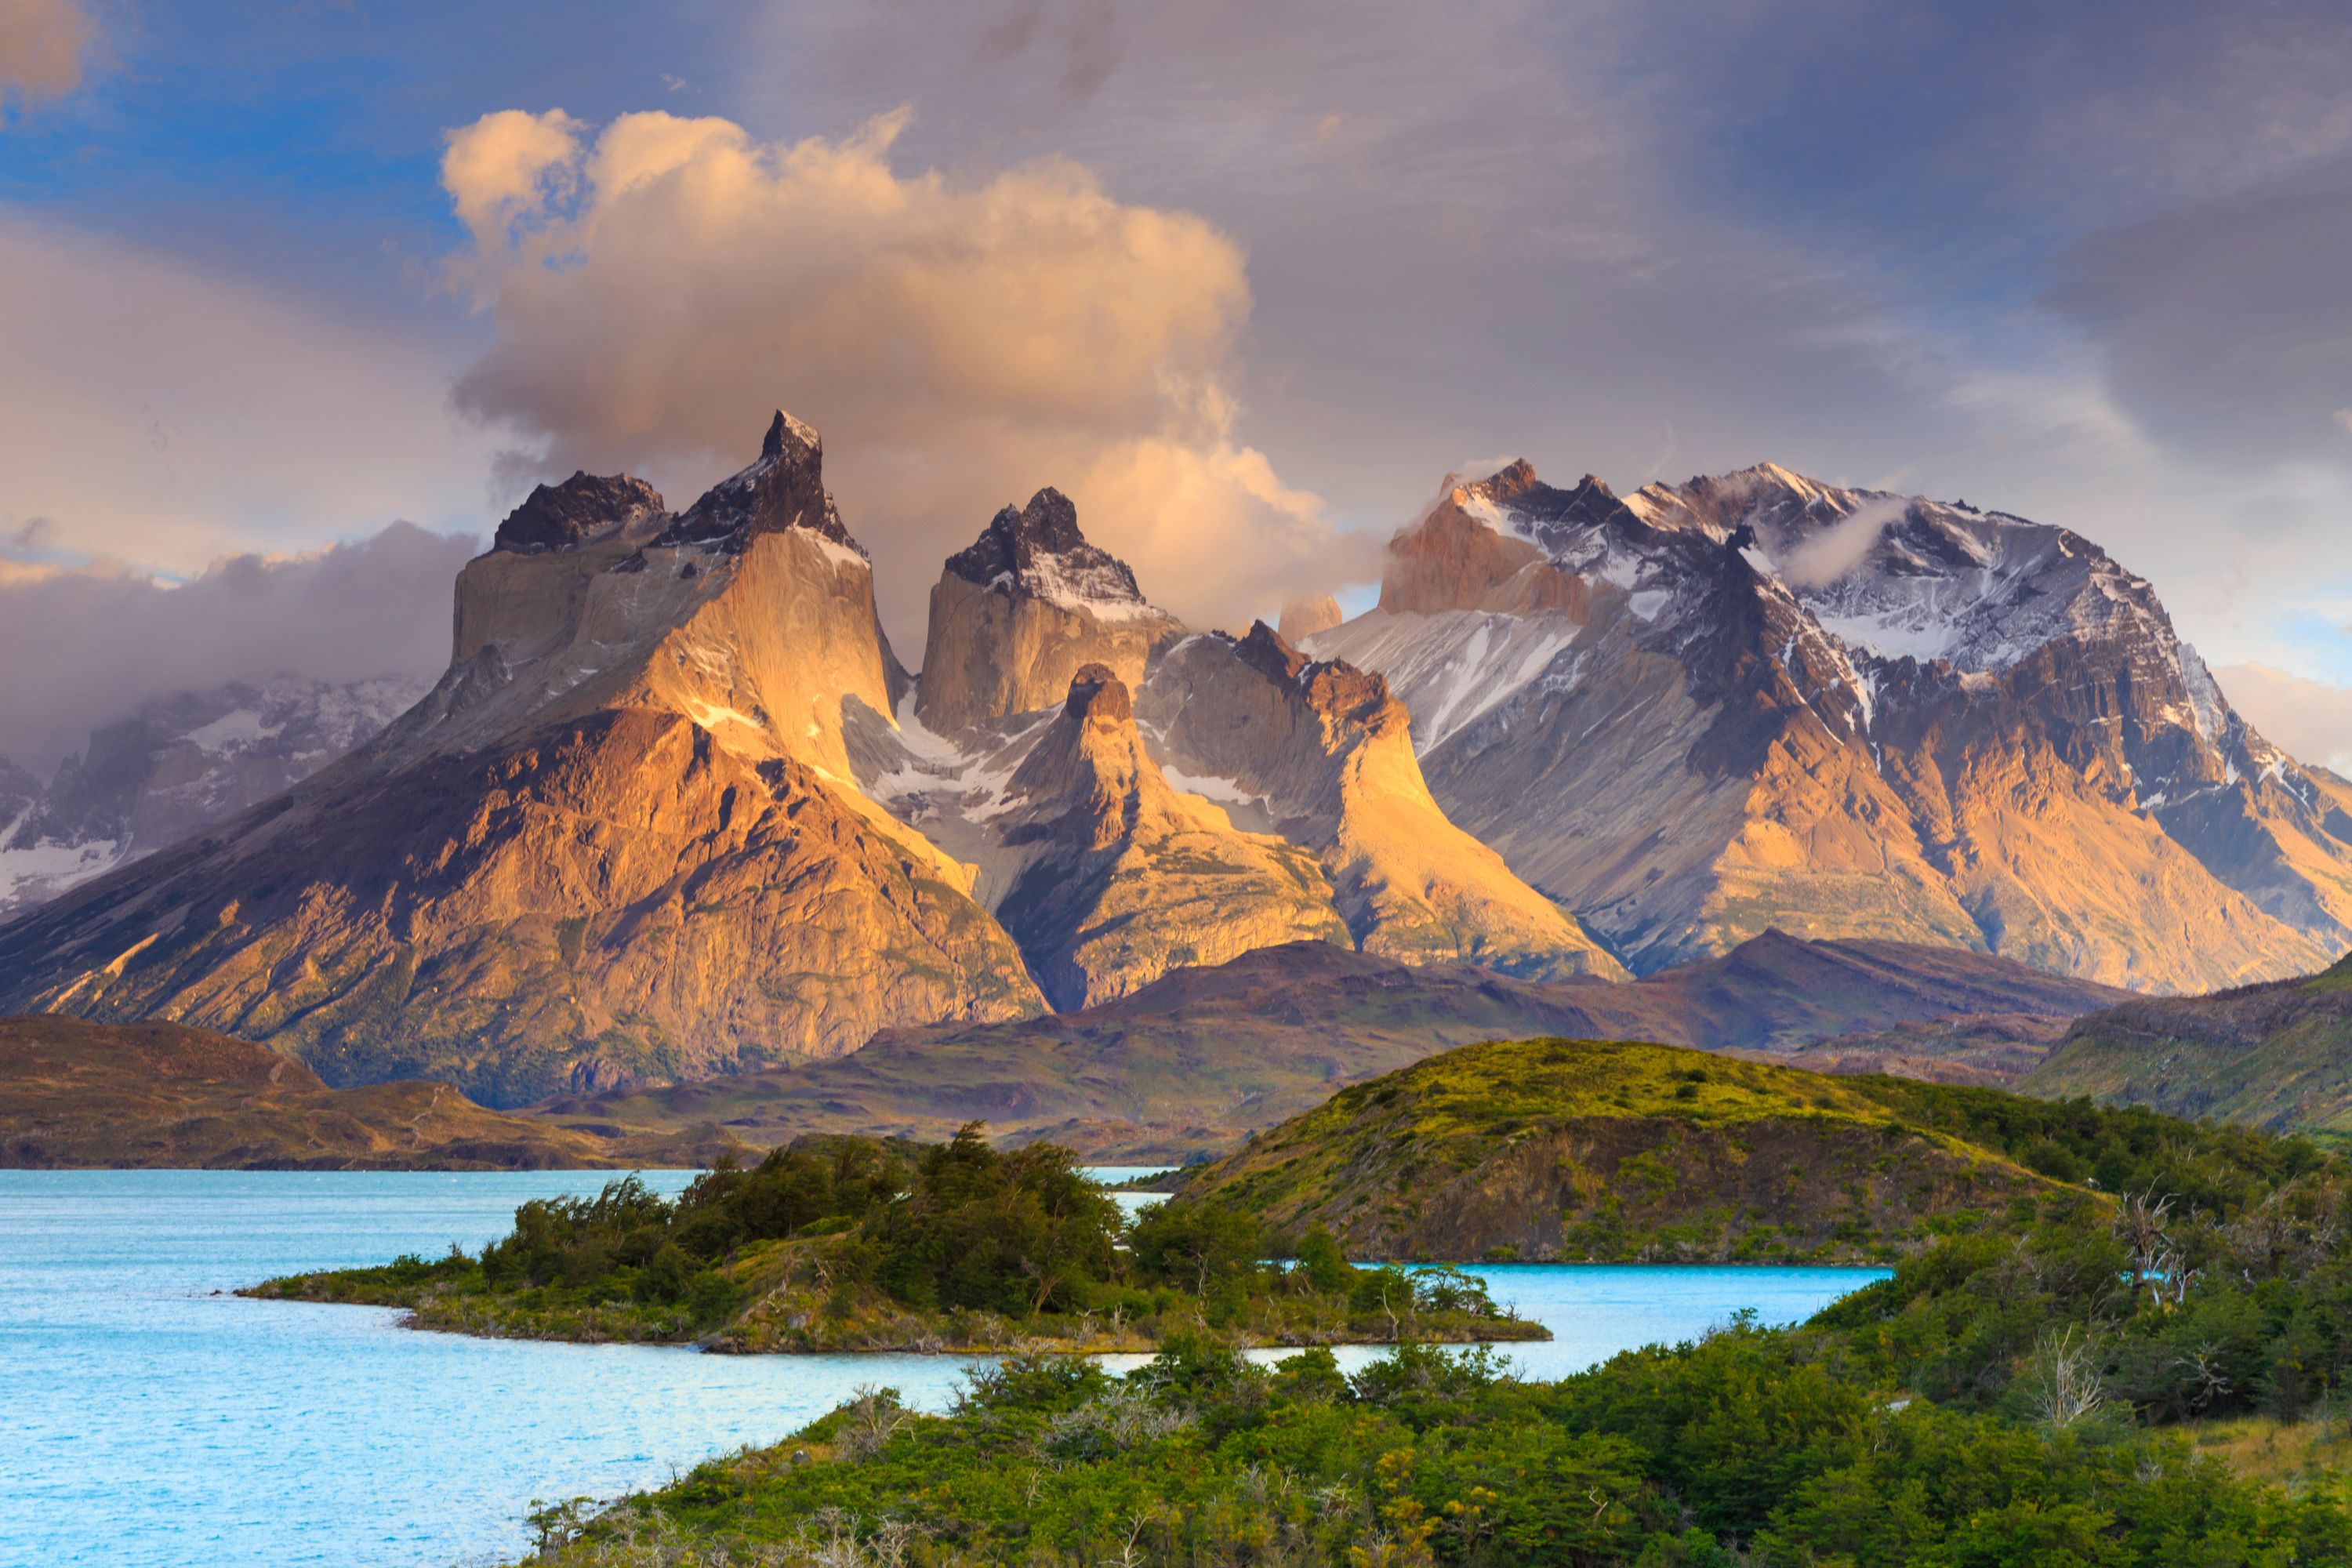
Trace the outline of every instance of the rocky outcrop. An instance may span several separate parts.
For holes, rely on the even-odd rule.
[[[1070,500],[1051,488],[1037,491],[1024,509],[1002,509],[973,544],[950,558],[930,598],[929,633],[915,710],[924,724],[944,734],[960,733],[1006,716],[1042,710],[1060,701],[1080,667],[1100,663],[1129,687],[1141,680],[1151,647],[1182,627],[1145,600],[1127,565],[1084,539]]]
[[[1381,609],[1311,639],[1311,651],[1383,671],[1408,703],[1427,781],[1445,811],[1646,970],[1729,947],[1774,924],[1799,935],[1962,943],[2109,983],[2187,990],[2310,966],[2322,949],[2345,939],[2352,814],[2232,714],[2146,584],[2078,535],[1993,512],[1821,485],[1771,466],[1617,498],[1594,478],[1555,490],[1517,463],[1488,480],[1454,484],[1424,521],[1395,540]]]
[[[1251,951],[1305,939],[1349,942],[1349,931],[1332,905],[1331,890],[1314,855],[1276,837],[1239,833],[1216,804],[1172,790],[1144,749],[1126,687],[1107,666],[1082,667],[1071,683],[1064,709],[1029,751],[1010,782],[999,826],[1009,861],[995,912],[1020,944],[1048,999],[1060,1010],[1095,1005],[1132,993],[1177,967],[1218,963]]]
[[[1412,746],[1408,713],[1381,679],[1339,661],[1308,659],[1261,622],[1243,640],[1213,634],[1186,638],[1165,651],[1142,689],[1140,706],[1168,760],[1190,786],[1235,805],[1320,856],[1350,933],[1364,951],[1415,962],[1475,962],[1526,974],[1622,973],[1622,968],[1570,915],[1512,874],[1497,855],[1453,825],[1429,795]]]
[[[759,460],[677,518],[636,509],[580,521],[580,542],[560,549],[491,551],[460,576],[452,668],[425,698],[352,757],[195,840],[81,889],[0,931],[0,1007],[69,1011],[98,1019],[172,1017],[281,1046],[337,1084],[425,1075],[453,1080],[490,1103],[513,1104],[563,1088],[688,1076],[854,1047],[884,1025],[1020,1016],[1043,1005],[1009,937],[970,897],[971,874],[855,789],[844,736],[850,724],[891,711],[894,666],[874,616],[871,569],[823,491],[815,436],[780,414]]]

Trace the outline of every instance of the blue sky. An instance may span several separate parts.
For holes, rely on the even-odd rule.
[[[1553,475],[1594,471],[1622,488],[1771,458],[1826,479],[1958,496],[2076,527],[2148,575],[2214,663],[2268,666],[2307,682],[2266,689],[2291,747],[2352,749],[2352,14],[2330,4],[2081,5],[1685,3],[1422,5],[987,0],[947,9],[887,0],[646,7],[0,2],[73,20],[78,80],[0,57],[0,250],[20,322],[0,336],[0,549],[48,563],[109,559],[184,575],[235,550],[293,551],[368,535],[396,519],[477,532],[542,468],[627,463],[687,490],[730,467],[769,399],[819,417],[851,522],[906,558],[884,589],[899,637],[938,562],[999,504],[1076,467],[1099,500],[1089,522],[1150,564],[1154,594],[1231,618],[1319,572],[1362,580],[1381,539],[1454,467],[1524,453]],[[1066,228],[1076,211],[1175,216],[1207,249],[1156,271],[1087,260],[1109,310],[1148,313],[1176,361],[1135,360],[1137,384],[1088,384],[1099,417],[1026,382],[1009,395],[937,342],[912,345],[935,379],[782,352],[829,317],[769,335],[696,321],[724,397],[650,416],[580,386],[603,366],[679,368],[660,331],[659,247],[579,194],[605,127],[645,111],[726,120],[769,173],[747,198],[788,215],[782,150],[905,110],[865,171],[925,214],[924,255],[953,245],[957,222]],[[560,226],[602,280],[569,292],[541,289],[522,233],[459,224],[442,165],[449,137],[501,110],[562,111],[578,155],[543,174],[522,223]],[[906,236],[874,226],[830,257],[783,216],[730,232],[709,218],[678,248],[676,286],[772,311],[731,270],[766,244],[806,291],[905,261]],[[616,312],[639,324],[583,358],[576,341]],[[1100,195],[1032,189],[1043,159]],[[1191,498],[1160,515],[1120,510],[1154,489]]]

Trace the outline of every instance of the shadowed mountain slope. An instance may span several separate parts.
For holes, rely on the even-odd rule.
[[[1048,1136],[1103,1159],[1178,1160],[1213,1151],[1318,1103],[1336,1089],[1469,1042],[1552,1035],[1653,1040],[1706,1048],[1786,1052],[1813,1039],[1906,1021],[1948,1019],[1990,1011],[2069,1016],[2123,994],[1983,955],[1935,949],[1798,942],[1772,932],[1724,957],[1627,984],[1527,982],[1473,966],[1407,964],[1320,942],[1261,951],[1214,967],[1181,970],[1117,1002],[1082,1011],[1003,1025],[887,1031],[848,1058],[667,1088],[566,1097],[536,1109],[560,1121],[676,1127],[713,1121],[762,1145],[820,1131],[937,1137],[974,1118],[990,1122],[992,1135],[1023,1142]]]
[[[299,1062],[260,1046],[173,1024],[102,1025],[62,1016],[0,1017],[0,1165],[17,1167],[131,1167],[290,1169],[512,1169],[705,1165],[733,1143],[715,1128],[659,1136],[603,1136],[486,1110],[447,1085],[408,1080],[332,1090]]]

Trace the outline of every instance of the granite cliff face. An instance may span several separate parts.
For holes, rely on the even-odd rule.
[[[929,729],[952,735],[1011,715],[1036,711],[1061,700],[1080,667],[1099,663],[1129,687],[1140,681],[1152,647],[1182,629],[1175,619],[1148,604],[1126,564],[1084,539],[1071,501],[1051,488],[1037,491],[1024,509],[1002,509],[972,545],[950,557],[931,596],[927,647],[916,712]]]
[[[2352,816],[2336,790],[2263,742],[2227,704],[2146,583],[2073,532],[1965,506],[1822,486],[1772,466],[1617,497],[1595,478],[1559,490],[1519,462],[1487,479],[1456,484],[1423,521],[1394,541],[1380,608],[1309,640],[1309,651],[1382,671],[1410,707],[1422,764],[1440,805],[1643,970],[1719,951],[1773,925],[1801,935],[1958,943],[2136,989],[2194,989],[2307,968],[2351,938]]]
[[[1004,894],[995,911],[1021,946],[1049,1000],[1062,1011],[1094,1005],[1130,994],[1177,967],[1218,963],[1255,949],[1307,940],[1349,942],[1315,855],[1276,836],[1239,833],[1216,804],[1172,789],[1143,747],[1127,689],[1105,665],[1087,665],[1074,677],[1064,708],[1029,750],[1010,781],[1000,830],[1008,852]]]
[[[1168,762],[1202,792],[1232,803],[1319,856],[1349,931],[1362,951],[1411,962],[1480,963],[1518,974],[1622,976],[1622,967],[1566,912],[1511,873],[1500,857],[1451,822],[1431,796],[1412,745],[1408,713],[1382,679],[1339,661],[1309,659],[1261,622],[1239,641],[1214,633],[1188,638],[1166,651],[1143,688],[1139,706]]]
[[[1412,963],[1485,963],[1528,975],[1619,974],[1623,971],[1567,913],[1515,877],[1497,857],[1448,822],[1422,781],[1405,712],[1378,676],[1304,658],[1262,624],[1245,639],[1191,635],[1145,600],[1127,567],[1085,541],[1066,500],[1045,490],[1020,514],[1006,509],[974,545],[952,559],[934,597],[924,672],[897,731],[866,726],[857,759],[866,790],[948,852],[980,867],[977,895],[1012,928],[1056,1005],[1114,997],[1173,968],[1313,935]],[[1110,921],[1125,949],[1096,946],[1078,974],[1066,934]],[[1099,910],[1095,872],[1076,869],[1072,845],[1100,857],[1116,845],[1118,873]],[[1045,708],[1035,702],[1046,672],[1070,671]],[[993,672],[985,689],[970,670]]]
[[[900,676],[874,616],[871,570],[823,490],[814,434],[779,414],[758,460],[674,518],[635,482],[577,477],[524,504],[530,518],[460,575],[452,666],[433,691],[352,757],[205,836],[79,889],[0,931],[0,1008],[191,1022],[291,1049],[333,1084],[431,1075],[497,1105],[643,1078],[672,1079],[855,1047],[885,1025],[1019,1017],[1044,1005],[1010,938],[970,897],[971,872],[883,812],[851,784],[845,731],[891,710]]]

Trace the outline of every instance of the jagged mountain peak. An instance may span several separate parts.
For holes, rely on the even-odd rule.
[[[946,572],[998,594],[1029,595],[1114,619],[1139,613],[1149,607],[1128,564],[1084,538],[1074,504],[1055,488],[1039,489],[1023,509],[1007,505],[997,512],[974,543],[947,559]]]
[[[1297,688],[1306,709],[1337,723],[1358,727],[1373,735],[1405,727],[1409,721],[1402,704],[1394,698],[1384,677],[1339,659],[1316,659],[1293,646],[1260,619],[1234,647],[1237,660],[1276,684]]]
[[[598,477],[579,470],[558,485],[541,484],[498,526],[492,549],[520,552],[572,548],[610,529],[664,512],[664,499],[647,483],[625,473]]]
[[[759,458],[708,490],[654,542],[663,546],[718,543],[739,552],[751,538],[762,533],[800,528],[865,555],[865,549],[849,533],[822,480],[822,441],[815,430],[778,409],[765,435]]]
[[[813,458],[822,460],[822,440],[816,430],[780,408],[775,411],[762,443],[761,458],[772,459],[785,458],[788,444],[798,453],[803,452]]]
[[[1080,668],[1101,664],[1129,687],[1140,679],[1153,646],[1181,630],[1180,623],[1145,600],[1128,564],[1084,538],[1071,500],[1049,486],[1037,491],[1024,508],[1003,507],[971,544],[948,558],[931,595],[929,632],[916,709],[923,722],[945,734],[1018,713],[1036,711],[1062,700]]]

